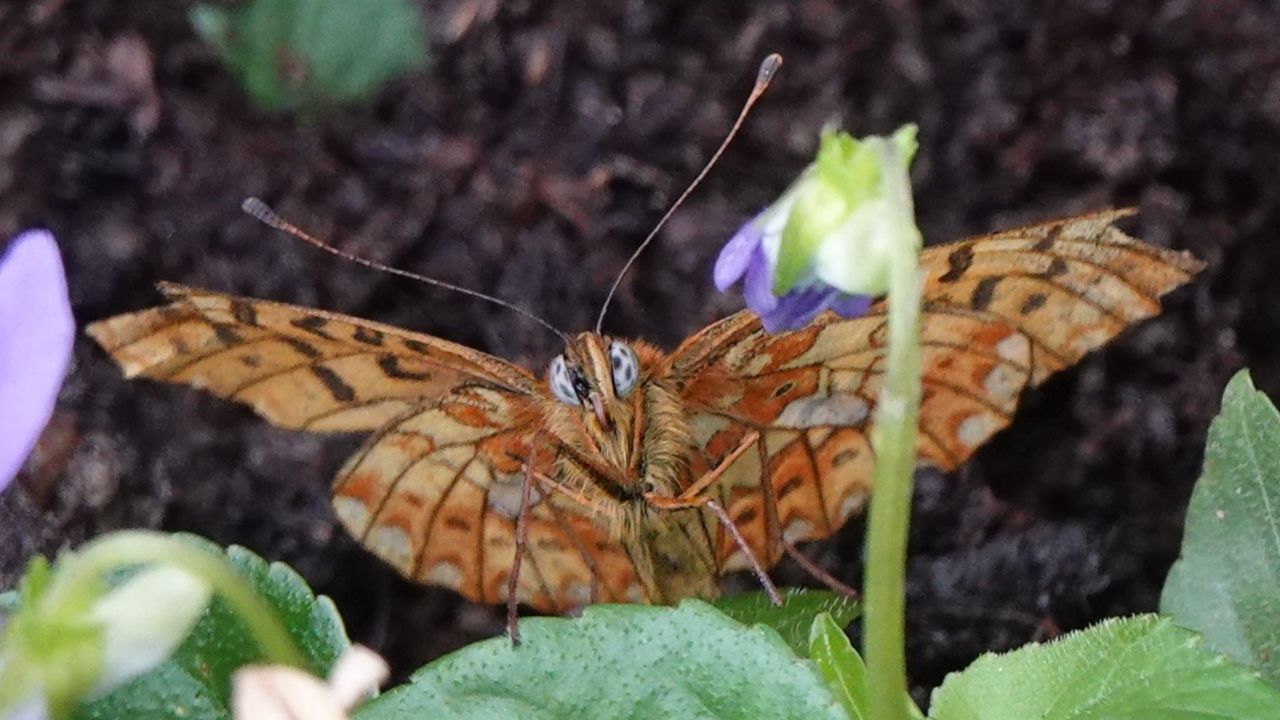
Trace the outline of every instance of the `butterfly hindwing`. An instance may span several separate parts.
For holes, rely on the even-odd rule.
[[[536,409],[526,398],[494,386],[470,385],[403,414],[371,437],[338,474],[334,487],[334,507],[339,518],[353,536],[410,580],[453,588],[477,603],[505,602],[515,549],[515,524],[519,512],[525,463],[541,434]],[[641,601],[645,599],[632,564],[618,544],[567,499],[534,486],[526,516],[527,541],[519,588],[519,600],[543,611],[560,612],[598,600]],[[545,476],[555,473],[553,451],[538,453],[534,468]]]

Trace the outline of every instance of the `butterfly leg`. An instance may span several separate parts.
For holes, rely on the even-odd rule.
[[[746,557],[754,573],[775,606],[782,605],[781,597],[756,556],[722,506],[710,498],[700,497],[703,492],[714,483],[748,450],[759,441],[760,435],[758,431],[752,430],[745,435],[737,447],[727,455],[710,471],[706,473],[675,498],[667,498],[656,496],[646,496],[647,500],[656,507],[668,509],[677,509],[703,507],[710,509],[729,532]]]
[[[740,443],[735,449],[722,459],[716,467],[705,474],[681,493],[678,498],[684,500],[690,500],[699,496],[707,488],[715,482],[749,449],[760,439],[759,431],[752,430],[745,435]]]
[[[532,490],[536,484],[543,491],[557,493],[576,503],[587,513],[593,512],[597,506],[592,500],[548,475],[535,469],[532,460],[523,466],[524,478],[522,485],[521,501],[516,524],[516,554],[513,560],[511,574],[508,579],[507,618],[508,633],[516,646],[520,641],[517,624],[518,620],[518,585],[523,558],[527,548],[527,527],[525,519],[532,504]],[[589,603],[594,604],[600,601],[601,579],[593,568],[591,578]],[[579,544],[578,548],[585,561],[586,551]],[[557,512],[553,506],[552,512]]]
[[[511,572],[508,579],[507,616],[507,630],[513,646],[518,646],[520,642],[518,626],[518,600],[519,576],[527,542],[527,516],[535,476],[532,460],[525,462],[519,509],[516,520],[515,554],[513,559]]]
[[[833,590],[855,601],[860,600],[860,593],[855,589],[839,580],[815,563],[802,553],[790,542],[784,540],[782,544],[786,554],[812,576]]]
[[[663,510],[675,510],[705,508],[711,510],[730,534],[747,559],[755,575],[774,606],[782,606],[783,602],[779,592],[725,509],[718,503],[710,498],[701,498],[685,499],[681,497],[673,498],[646,494],[646,501],[653,507]]]

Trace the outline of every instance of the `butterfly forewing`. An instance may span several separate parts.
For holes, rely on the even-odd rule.
[[[1159,297],[1189,280],[1202,264],[1190,256],[1139,244],[1111,225],[1125,210],[1083,216],[926,249],[921,260],[926,273],[922,322],[923,365],[919,444],[921,459],[951,470],[1010,421],[1021,392],[1076,361],[1133,323],[1159,312]],[[769,335],[748,312],[724,319],[685,341],[670,361],[706,459],[700,465],[712,465],[750,429],[761,431],[761,440],[715,490],[757,555],[771,562],[781,554],[781,542],[825,538],[861,507],[870,488],[873,457],[866,434],[880,390],[886,351],[885,307],[881,301],[860,318],[844,319],[827,313],[797,332]],[[728,569],[744,568],[743,556],[732,544],[722,542],[718,550]]]
[[[464,380],[484,381],[523,393],[533,392],[533,379],[525,370],[453,343],[361,319],[305,308],[166,284],[161,288],[173,301],[170,305],[115,317],[91,325],[87,331],[117,360],[127,375],[188,384],[249,405],[269,421],[283,427],[322,432],[374,431],[410,408],[418,398],[439,396]]]

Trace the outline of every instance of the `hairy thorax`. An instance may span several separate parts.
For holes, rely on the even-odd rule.
[[[671,510],[654,508],[650,498],[675,498],[695,481],[690,472],[697,449],[682,405],[667,375],[661,351],[639,342],[635,347],[642,369],[635,390],[625,397],[612,398],[605,408],[609,425],[605,427],[590,413],[561,403],[545,409],[549,427],[560,447],[552,470],[557,481],[578,504],[585,505],[592,518],[627,550],[649,592],[654,598],[711,597],[718,595],[718,574],[713,552],[716,529],[714,517],[702,509]]]

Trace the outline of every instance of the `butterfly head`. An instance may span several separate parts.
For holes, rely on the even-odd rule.
[[[592,457],[602,462],[593,466],[586,480],[596,484],[616,500],[640,502],[646,494],[674,495],[685,470],[684,459],[692,443],[678,397],[663,375],[664,355],[659,349],[642,342],[630,342],[593,333],[582,333],[568,342],[564,353],[553,360],[546,375],[551,397],[546,414],[548,425],[561,442],[577,449],[577,458]]]
[[[593,333],[583,333],[566,347],[566,351],[552,361],[548,374],[548,382],[552,393],[556,399],[568,405],[580,407],[592,417],[602,431],[609,432],[614,426],[617,405],[628,398],[639,382],[641,367],[636,351],[626,342],[607,338]]]

